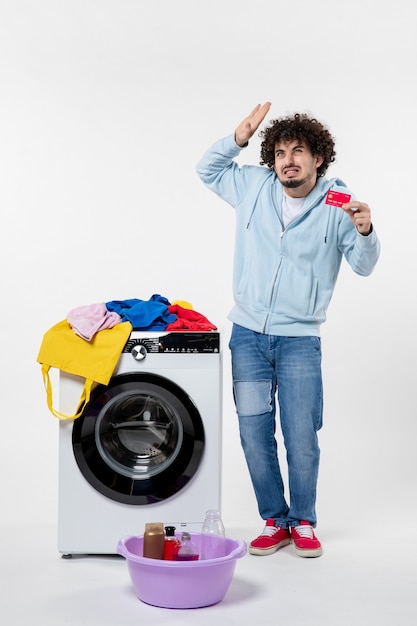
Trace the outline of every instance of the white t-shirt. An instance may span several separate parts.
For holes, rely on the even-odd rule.
[[[299,215],[302,211],[305,199],[304,197],[300,198],[294,198],[288,195],[284,191],[283,195],[282,204],[282,217],[284,228]]]

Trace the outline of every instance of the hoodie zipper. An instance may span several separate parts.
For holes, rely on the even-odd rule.
[[[322,194],[317,198],[313,205],[311,205],[284,227],[280,214],[277,212],[281,227],[280,239],[282,239],[286,233],[288,229],[292,226],[299,220],[306,215],[309,211],[313,209],[315,205],[320,203],[327,192],[327,189],[326,192]],[[282,261],[280,261],[274,278],[269,300],[269,309],[271,309],[272,302],[274,293],[275,293],[278,287],[279,273],[281,267]],[[331,210],[330,212],[331,207],[329,206],[325,233],[324,236],[324,243],[327,244],[327,238],[330,222]],[[263,332],[266,332],[266,330],[270,316],[268,312],[263,327]],[[247,227],[249,227],[249,225],[254,211],[252,211]],[[272,193],[272,187],[271,189],[271,195]]]

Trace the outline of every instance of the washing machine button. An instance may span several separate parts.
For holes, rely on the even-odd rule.
[[[134,358],[136,361],[140,361],[145,359],[147,355],[147,350],[145,346],[141,344],[137,344],[132,348],[131,353]]]

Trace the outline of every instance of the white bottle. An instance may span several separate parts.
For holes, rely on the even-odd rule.
[[[225,556],[225,529],[219,511],[214,509],[211,509],[206,512],[206,517],[202,527],[201,544],[201,559],[208,559],[219,558]]]

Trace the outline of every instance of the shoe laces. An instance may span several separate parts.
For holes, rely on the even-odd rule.
[[[280,530],[280,527],[276,526],[265,526],[261,534],[261,536],[265,536],[272,537],[276,532]]]
[[[310,525],[300,525],[295,527],[296,532],[302,537],[305,538],[309,539],[313,539],[314,537],[313,527]]]

